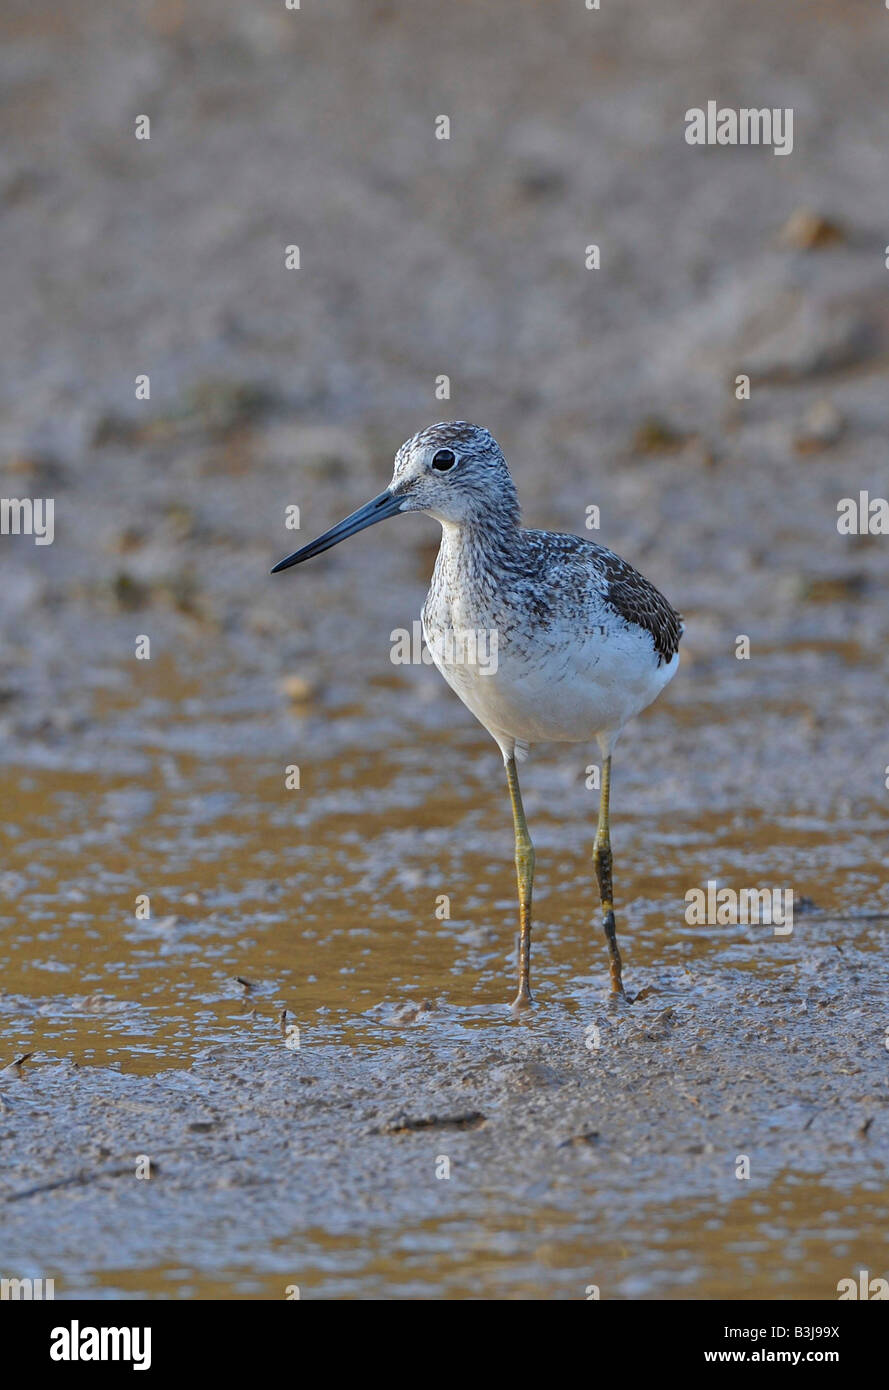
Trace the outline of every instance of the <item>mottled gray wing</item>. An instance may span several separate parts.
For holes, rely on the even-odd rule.
[[[666,599],[645,577],[613,551],[580,537],[565,533],[527,532],[527,536],[540,568],[547,570],[547,578],[554,591],[573,589],[576,602],[578,585],[594,592],[597,603],[605,603],[620,619],[650,632],[660,664],[670,660],[677,651],[683,628],[682,619]]]
[[[680,613],[676,612],[664,596],[643,576],[614,552],[597,548],[606,584],[605,598],[614,611],[627,621],[647,630],[652,636],[660,664],[672,659],[677,651],[684,628]]]

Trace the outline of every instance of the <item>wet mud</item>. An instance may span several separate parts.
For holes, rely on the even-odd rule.
[[[863,4],[763,15],[747,29],[702,3],[672,13],[552,14],[545,5],[439,8],[341,3],[298,18],[235,7],[156,5],[138,29],[112,6],[9,11],[0,22],[16,137],[5,164],[9,357],[0,420],[2,494],[56,497],[56,541],[0,538],[0,1274],[55,1278],[58,1297],[356,1298],[834,1298],[841,1277],[888,1274],[889,1052],[887,1048],[889,537],[839,535],[836,504],[847,495],[889,496],[889,331],[882,170],[887,138],[877,17]],[[299,504],[305,540],[381,490],[401,439],[442,414],[479,420],[504,444],[529,524],[583,532],[589,505],[601,508],[600,538],[640,567],[686,615],[679,675],[617,746],[612,797],[615,896],[631,1005],[612,1005],[590,860],[598,794],[587,785],[593,748],[535,748],[521,780],[537,857],[531,1012],[513,1018],[516,906],[509,802],[498,751],[429,666],[392,664],[392,632],[417,620],[438,537],[427,517],[398,518],[292,574],[266,573],[293,546],[283,509]],[[730,78],[743,100],[786,89],[797,110],[795,154],[688,148],[681,119]],[[688,922],[686,894],[708,885],[794,891],[794,929]],[[435,149],[429,112],[452,108],[471,134]],[[281,277],[279,248],[294,238],[304,247],[298,290]],[[597,282],[576,268],[595,236],[607,253]],[[148,148],[129,134],[135,112],[158,112]],[[151,402],[132,399],[138,371],[152,373]],[[437,373],[453,374],[453,400],[434,401]],[[751,374],[751,401],[735,400],[736,373]]]

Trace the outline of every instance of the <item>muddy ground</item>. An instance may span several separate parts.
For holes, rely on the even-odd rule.
[[[55,498],[55,543],[0,536],[0,833],[0,1022],[0,1275],[56,1278],[56,1297],[322,1297],[537,1298],[834,1298],[841,1277],[888,1274],[889,1054],[887,1047],[887,537],[838,534],[837,501],[862,490],[889,498],[889,283],[885,266],[885,12],[870,4],[645,5],[357,3],[278,8],[164,1],[133,14],[97,0],[90,7],[8,5],[2,17],[5,362],[0,441],[2,495]],[[511,825],[498,751],[429,667],[392,665],[389,634],[417,618],[437,543],[433,521],[402,517],[298,571],[269,579],[268,567],[294,546],[284,507],[298,504],[306,538],[381,490],[403,437],[442,416],[488,425],[509,457],[529,524],[582,532],[589,505],[601,508],[600,538],[640,566],[687,617],[680,674],[619,745],[613,794],[614,877],[632,1006],[610,1006],[589,861],[596,807],[586,748],[537,748],[522,774],[537,849],[534,1011],[511,1017],[514,917]],[[683,114],[708,101],[795,108],[794,152],[687,146]],[[685,893],[706,883],[794,890],[795,929],[687,924]],[[451,115],[451,141],[433,139],[439,113]],[[138,115],[151,114],[151,141],[134,138]],[[287,244],[300,245],[300,270],[283,269]],[[583,267],[589,243],[601,245],[601,270]],[[139,374],[151,375],[150,401],[133,396]]]

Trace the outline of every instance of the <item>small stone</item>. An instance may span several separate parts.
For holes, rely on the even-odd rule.
[[[867,576],[861,572],[850,572],[845,574],[827,575],[798,575],[795,582],[795,595],[798,601],[821,603],[852,602],[860,598],[867,589]]]
[[[8,458],[5,464],[5,472],[16,477],[28,480],[37,486],[59,486],[63,477],[63,470],[55,459],[45,454],[33,453],[17,453]]]
[[[300,704],[309,702],[317,695],[319,688],[318,682],[313,678],[296,674],[283,677],[279,682],[279,690],[293,703]]]
[[[434,1011],[434,1006],[428,999],[424,999],[417,1004],[412,1001],[407,1001],[393,1010],[392,1022],[398,1024],[405,1024],[415,1022],[424,1015]]]
[[[830,400],[822,399],[815,402],[806,413],[794,437],[794,447],[797,453],[805,454],[816,452],[837,442],[843,433],[845,423],[843,417],[837,408]]]
[[[126,571],[119,571],[111,582],[111,594],[114,601],[119,608],[126,611],[134,611],[144,606],[149,600],[149,591],[148,586]]]
[[[809,250],[821,249],[842,243],[846,239],[844,230],[836,223],[809,207],[800,207],[793,212],[781,230],[780,239],[782,244],[794,249]]]
[[[113,537],[109,547],[112,553],[127,554],[144,546],[145,537],[143,532],[135,526],[130,526],[123,529]]]
[[[658,417],[650,416],[641,422],[634,433],[631,445],[633,452],[648,455],[662,453],[672,453],[678,451],[686,441],[686,436],[677,431],[666,421]]]

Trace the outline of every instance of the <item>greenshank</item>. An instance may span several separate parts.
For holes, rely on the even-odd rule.
[[[462,421],[432,424],[405,442],[396,454],[392,480],[385,490],[333,528],[276,564],[274,574],[316,556],[360,531],[397,513],[423,511],[440,522],[442,541],[421,618],[425,642],[444,679],[500,746],[513,813],[519,909],[518,991],[512,1007],[530,1005],[531,910],[535,855],[523,808],[517,768],[534,742],[597,742],[602,759],[599,812],[593,855],[609,957],[612,994],[625,997],[613,902],[610,803],[612,751],[625,724],[654,700],[678,669],[682,618],[654,586],[614,552],[577,535],[523,529],[516,489],[501,449],[487,430]]]

